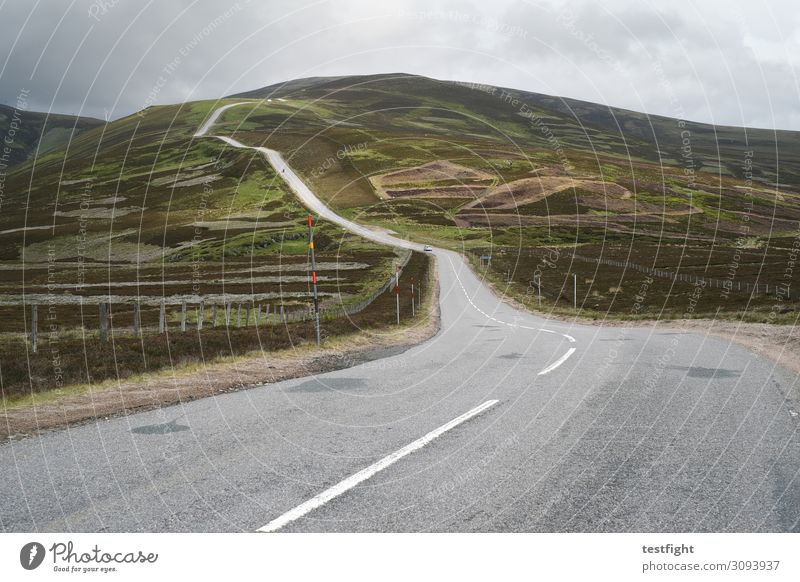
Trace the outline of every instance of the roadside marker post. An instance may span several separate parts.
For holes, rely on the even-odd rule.
[[[412,312],[412,317],[415,317],[415,300],[414,283],[414,279],[412,276],[410,280],[411,288],[411,296],[412,302],[411,300]]]
[[[108,342],[108,305],[104,302],[99,303],[99,322],[100,338],[102,342]]]
[[[574,272],[573,275],[573,305],[574,309],[577,309],[577,276]]]
[[[137,300],[133,305],[133,324],[134,336],[139,337],[141,333],[141,315],[140,304]]]
[[[400,325],[400,289],[399,282],[400,270],[400,266],[396,265],[395,283],[396,305],[396,317],[397,325]]]
[[[32,352],[37,354],[38,344],[38,306],[34,304],[31,307],[31,336]]]
[[[309,246],[311,257],[311,276],[313,299],[313,305],[315,321],[315,332],[317,345],[321,344],[320,315],[317,286],[317,280],[315,256],[315,247],[313,239],[313,229],[312,216],[308,215],[307,219],[309,242]]]

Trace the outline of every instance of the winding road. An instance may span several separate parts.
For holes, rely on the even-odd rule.
[[[800,531],[800,441],[796,394],[798,376],[731,343],[700,335],[643,328],[576,325],[547,320],[516,309],[498,299],[454,252],[436,250],[440,288],[441,330],[434,338],[409,350],[349,368],[53,432],[0,445],[0,530],[16,531]],[[418,250],[418,245],[340,218],[317,199],[277,152],[258,147],[307,207],[320,216],[372,240]],[[233,104],[217,110],[197,133],[205,136],[221,113]],[[248,147],[230,138],[217,136],[233,147]]]

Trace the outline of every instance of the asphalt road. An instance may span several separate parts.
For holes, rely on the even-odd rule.
[[[455,253],[436,251],[441,289],[442,330],[435,338],[404,353],[336,372],[274,384],[5,443],[0,448],[0,529],[7,531],[631,531],[800,531],[800,437],[798,433],[797,376],[734,344],[694,334],[635,328],[567,325],[520,312],[497,299]]]

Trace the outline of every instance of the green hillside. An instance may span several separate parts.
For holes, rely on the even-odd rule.
[[[800,228],[800,133],[714,126],[504,88],[471,85],[402,74],[368,76],[301,79],[233,96],[255,102],[226,111],[217,129],[252,145],[265,145],[283,152],[328,203],[346,215],[435,244],[505,257],[492,263],[511,292],[529,292],[531,279],[545,280],[537,266],[552,249],[559,249],[559,264],[546,270],[546,300],[559,309],[572,306],[572,274],[579,275],[580,304],[595,311],[652,316],[681,315],[693,285],[678,279],[650,287],[651,305],[632,314],[634,292],[642,283],[634,267],[616,267],[617,262],[705,279],[728,294],[708,293],[691,315],[749,310],[750,314],[772,310],[774,296],[729,291],[758,284],[776,290],[790,266]]]
[[[12,166],[28,160],[36,153],[42,154],[51,151],[63,148],[73,139],[86,130],[100,126],[104,123],[100,120],[87,117],[76,117],[67,115],[51,114],[19,110],[13,107],[0,104],[0,133],[4,144],[10,147],[7,165]]]

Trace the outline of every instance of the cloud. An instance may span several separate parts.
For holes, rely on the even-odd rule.
[[[726,124],[800,129],[796,69],[800,55],[800,13],[790,1],[665,3],[620,0],[559,2],[496,0],[490,2],[405,0],[388,4],[363,0],[321,0],[219,3],[206,0],[143,3],[126,0],[5,2],[0,10],[0,55],[0,101],[13,103],[20,88],[30,89],[31,108],[115,118],[150,105],[217,97],[297,77],[403,71],[436,77],[495,84],[604,103],[636,110]]]

